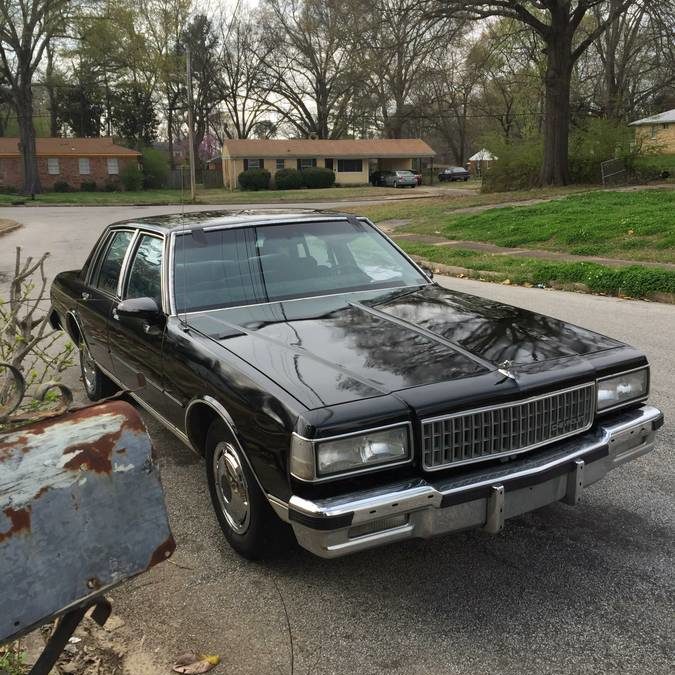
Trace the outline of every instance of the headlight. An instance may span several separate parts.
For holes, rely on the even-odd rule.
[[[297,436],[293,437],[290,466],[291,472],[295,477],[305,480],[315,480],[333,476],[339,474],[365,470],[369,468],[406,462],[410,457],[409,425],[403,425],[390,428],[332,439],[312,441]]]
[[[598,380],[597,387],[597,407],[598,413],[631,401],[643,398],[648,394],[649,380],[649,368],[645,368]]]

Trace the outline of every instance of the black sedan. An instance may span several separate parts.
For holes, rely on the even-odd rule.
[[[123,387],[167,428],[206,459],[206,475],[214,509],[228,541],[244,557],[260,557],[289,535],[318,556],[334,557],[396,541],[477,527],[498,533],[506,519],[559,500],[575,505],[585,489],[612,469],[651,450],[663,415],[647,403],[650,370],[644,354],[611,338],[548,317],[440,287],[366,218],[306,210],[298,212],[205,213],[151,217],[113,224],[105,230],[82,269],[59,273],[52,286],[52,326],[63,328],[78,345],[86,395],[95,400]]]
[[[468,181],[470,177],[470,173],[465,169],[461,167],[449,167],[439,172],[438,177],[439,181],[443,182]]]

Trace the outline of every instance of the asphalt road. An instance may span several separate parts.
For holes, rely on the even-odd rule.
[[[578,508],[557,504],[509,521],[498,537],[472,531],[427,541],[415,541],[327,562],[296,549],[269,563],[250,563],[237,557],[222,538],[206,493],[203,462],[149,418],[148,425],[158,452],[173,530],[179,546],[174,558],[112,594],[116,613],[127,623],[137,646],[165,668],[173,656],[188,649],[220,654],[224,662],[214,673],[578,673],[672,673],[674,622],[673,602],[674,478],[671,449],[675,440],[675,306],[498,285],[439,277],[442,285],[520,305],[597,330],[640,347],[651,359],[653,379],[652,402],[667,413],[655,452],[618,470],[585,492]],[[81,215],[34,209],[27,227],[0,239],[0,270],[9,267],[14,243],[28,244],[33,253],[47,247],[55,253],[50,269],[78,266],[103,223],[122,217],[119,209],[69,209]]]

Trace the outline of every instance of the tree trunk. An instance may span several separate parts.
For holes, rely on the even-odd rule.
[[[49,104],[50,128],[50,137],[57,137],[59,134],[57,108],[54,84],[54,74],[53,51],[50,44],[47,48],[47,67],[46,74],[47,92]]]
[[[35,131],[33,119],[33,96],[31,86],[27,85],[15,93],[15,99],[20,135],[20,150],[22,157],[24,179],[22,193],[26,195],[33,195],[42,193],[38,171],[36,150]]]
[[[547,60],[547,68],[545,78],[545,111],[543,128],[544,142],[543,160],[539,180],[542,185],[567,185],[570,181],[568,156],[569,152],[570,94],[572,69],[571,38],[564,33],[556,32],[551,35],[546,48]]]
[[[173,122],[174,109],[173,111],[173,105],[170,104],[167,111],[167,134],[168,142],[169,164],[171,170],[175,170],[174,145]]]

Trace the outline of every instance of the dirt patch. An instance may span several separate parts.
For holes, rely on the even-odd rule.
[[[0,236],[18,228],[22,227],[22,224],[16,221],[4,218],[0,218]]]

